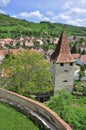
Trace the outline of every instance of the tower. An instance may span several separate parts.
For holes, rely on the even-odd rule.
[[[59,90],[64,89],[65,89],[70,92],[72,91],[74,78],[74,71],[75,61],[72,55],[71,54],[70,49],[68,43],[68,39],[66,33],[66,31],[64,30],[61,35],[59,39],[58,43],[55,50],[52,54],[50,59],[51,61],[51,69],[52,75],[54,86],[54,92],[55,96],[57,94]]]

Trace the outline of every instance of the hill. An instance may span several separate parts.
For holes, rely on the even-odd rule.
[[[72,36],[71,35],[75,36],[79,35],[77,36],[86,36],[86,27],[78,27],[64,24],[56,23],[52,23],[44,21],[43,21],[39,23],[29,22],[25,20],[21,20],[16,18],[11,17],[8,15],[0,14],[0,38],[3,38],[8,37],[12,38],[22,35],[20,34],[28,36],[41,37],[41,36],[44,37],[59,36],[63,28],[65,27],[68,33],[68,36]]]

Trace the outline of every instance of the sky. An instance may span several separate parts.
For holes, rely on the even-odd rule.
[[[6,14],[16,18],[23,19],[24,19],[28,21],[33,22],[48,21],[54,23],[62,23],[77,26],[82,26],[86,27],[86,0],[0,0],[0,13]]]

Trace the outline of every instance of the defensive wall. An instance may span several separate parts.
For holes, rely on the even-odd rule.
[[[0,101],[7,103],[13,106],[13,107],[17,107],[19,109],[25,114],[29,117],[30,117],[34,120],[39,122],[36,122],[42,125],[41,129],[42,128],[44,130],[72,130],[70,126],[60,118],[57,114],[47,107],[43,105],[43,104],[28,98],[15,93],[7,90],[5,90],[1,88],[0,89]]]

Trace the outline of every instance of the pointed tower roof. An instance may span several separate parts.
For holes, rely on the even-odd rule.
[[[51,56],[51,60],[54,60],[58,63],[68,63],[75,62],[75,61],[72,55],[71,56],[70,48],[68,44],[68,39],[66,33],[66,31],[64,30],[61,35],[59,39],[58,43],[55,50]]]

